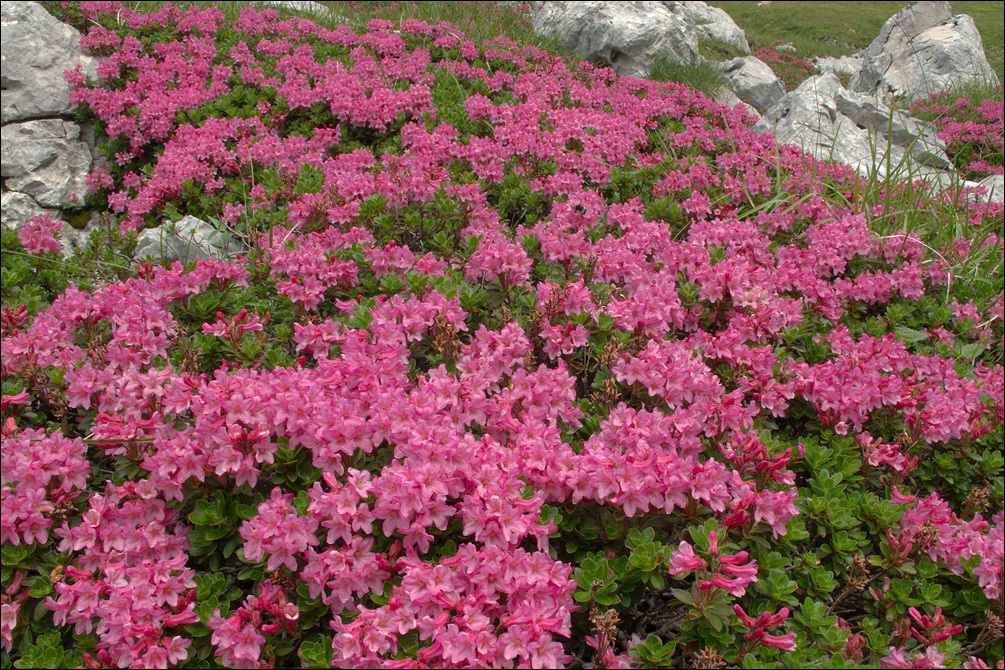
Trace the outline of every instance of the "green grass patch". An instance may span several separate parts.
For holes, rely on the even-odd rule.
[[[660,54],[654,61],[648,73],[648,78],[655,81],[679,83],[710,96],[728,83],[719,64],[705,61],[688,64],[676,62]]]

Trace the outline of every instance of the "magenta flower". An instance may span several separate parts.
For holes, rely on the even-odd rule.
[[[41,255],[47,253],[60,251],[60,242],[54,238],[54,234],[62,230],[62,222],[58,220],[53,221],[48,213],[44,215],[34,217],[29,221],[22,224],[18,229],[18,238],[28,253]]]
[[[707,567],[706,561],[694,554],[693,548],[687,541],[681,541],[678,547],[678,550],[672,553],[670,559],[670,575],[680,575],[685,574],[697,569],[703,569]]]

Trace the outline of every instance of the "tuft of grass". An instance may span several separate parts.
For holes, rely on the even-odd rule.
[[[727,85],[727,81],[721,66],[717,63],[704,60],[700,60],[691,64],[679,63],[661,54],[655,58],[647,77],[653,81],[678,83],[711,97],[718,90]]]

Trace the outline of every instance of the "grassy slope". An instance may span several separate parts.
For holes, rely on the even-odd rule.
[[[850,55],[867,46],[877,36],[885,21],[909,3],[898,1],[775,1],[766,6],[750,1],[731,1],[711,0],[708,4],[725,10],[746,33],[748,40],[763,45],[770,45],[777,41],[794,44],[801,56],[833,56]],[[980,32],[989,61],[1001,80],[1005,80],[1005,1],[967,1],[951,3],[954,13],[972,15]]]
[[[878,34],[885,21],[908,3],[900,1],[775,1],[763,7],[752,1],[731,1],[713,0],[707,4],[724,9],[746,33],[749,41],[770,46],[776,41],[791,42],[803,57],[848,55],[866,47]],[[398,22],[403,19],[415,19],[435,23],[446,20],[464,31],[467,38],[477,43],[502,35],[519,43],[547,47],[547,41],[535,37],[526,16],[491,2],[351,2],[343,0],[319,2],[333,10],[341,21],[360,28],[374,17]],[[1005,81],[1005,0],[953,2],[953,12],[972,15],[982,36],[988,58],[1001,80]],[[196,6],[216,5],[235,18],[244,2],[202,2],[191,2]],[[156,1],[134,3],[144,10],[149,11],[164,3]],[[283,11],[284,18],[295,13]]]

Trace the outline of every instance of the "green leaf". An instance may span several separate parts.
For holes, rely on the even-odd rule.
[[[34,598],[42,598],[52,593],[52,586],[48,574],[42,574],[34,578],[29,595]]]
[[[904,326],[897,326],[894,330],[895,334],[901,339],[909,342],[916,343],[924,341],[929,338],[929,334]]]
[[[657,567],[659,559],[656,552],[656,544],[650,543],[641,544],[633,549],[629,560],[632,566],[644,570],[649,571],[653,570]]]
[[[212,541],[214,542],[221,539],[229,534],[230,534],[230,529],[226,527],[216,527],[208,531],[205,536],[207,541]]]
[[[306,668],[331,668],[331,639],[329,636],[315,635],[303,641],[300,647],[299,654],[302,660],[301,667]]]
[[[28,557],[32,555],[35,545],[21,544],[17,546],[12,546],[8,543],[0,551],[0,558],[2,558],[3,565],[8,566],[14,566],[22,564]]]
[[[65,652],[60,643],[60,635],[57,630],[37,637],[34,643],[26,648],[21,658],[14,662],[14,668],[58,668],[64,665],[63,660]]]
[[[208,513],[197,511],[193,511],[189,516],[189,521],[196,525],[209,525],[213,523],[212,517]]]
[[[960,348],[960,352],[963,357],[970,360],[976,359],[976,358],[987,349],[987,343],[982,341],[965,345]]]
[[[240,518],[245,521],[249,521],[254,518],[257,514],[257,509],[255,506],[247,505],[237,505],[237,513]]]
[[[692,595],[689,591],[678,589],[672,591],[672,595],[678,600],[690,606],[694,606],[695,601]]]

